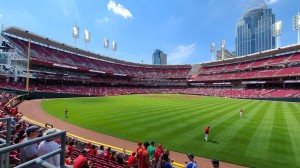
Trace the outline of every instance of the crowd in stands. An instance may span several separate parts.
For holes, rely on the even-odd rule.
[[[274,78],[294,76],[300,76],[300,53],[299,53],[287,54],[278,56],[274,56],[265,58],[259,58],[255,60],[251,60],[237,63],[233,62],[233,63],[218,65],[208,66],[200,68],[197,74],[197,76],[193,76],[193,81],[211,81],[234,80],[253,79],[270,78]]]
[[[145,78],[185,78],[191,70],[191,65],[181,65],[164,67],[162,66],[153,66],[140,64],[135,66],[128,65],[110,62],[90,58],[87,56],[83,56],[70,52],[52,48],[51,47],[35,43],[31,43],[31,62],[33,63],[44,64],[48,65],[50,64],[63,65],[70,66],[70,68],[83,70],[87,71],[92,70],[99,71],[107,73],[113,73],[138,77]],[[12,42],[21,52],[27,53],[28,42],[14,37],[7,36],[6,38]]]
[[[138,142],[136,150],[129,155],[125,151],[117,151],[108,146],[106,147],[102,145],[98,146],[89,142],[80,141],[72,137],[68,137],[66,141],[65,156],[65,165],[69,167],[80,168],[86,167],[89,168],[121,168],[125,167],[129,168],[138,167],[165,168],[172,168],[172,161],[169,156],[170,154],[169,150],[163,149],[163,145],[159,144],[155,148],[155,141],[149,142]],[[48,135],[58,132],[55,128],[40,127],[29,122],[23,119],[21,114],[18,111],[14,114],[6,108],[7,104],[7,95],[11,96],[5,92],[1,94],[6,96],[1,98],[0,118],[11,118],[11,129],[10,144],[14,144],[23,143],[39,137]],[[50,138],[50,139],[15,150],[10,151],[10,165],[13,167],[31,160],[60,148],[61,144],[60,140],[56,138]],[[60,155],[58,154],[44,160],[58,168],[60,165]],[[0,130],[6,129],[4,122],[0,122]],[[5,139],[5,135],[0,134],[0,138]],[[35,164],[30,167],[40,167]],[[18,109],[13,107],[9,109]]]
[[[74,94],[90,96],[114,96],[118,95],[141,94],[152,94],[156,93],[171,94],[186,94],[195,95],[214,96],[236,98],[288,98],[299,97],[300,93],[300,88],[207,88],[209,87],[204,88],[198,87],[190,88],[184,87],[178,88],[161,88],[151,87],[117,86],[101,86],[79,85],[72,85],[52,84],[54,85],[40,84],[36,85],[32,84],[30,88],[30,92],[40,92],[59,93]],[[0,87],[21,90],[25,90],[25,86],[17,84],[2,82],[0,82]]]

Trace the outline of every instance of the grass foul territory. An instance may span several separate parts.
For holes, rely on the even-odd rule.
[[[60,119],[78,126],[102,133],[134,142],[156,140],[157,143],[164,143],[164,148],[183,153],[193,153],[198,156],[251,167],[300,167],[300,103],[294,103],[232,99],[213,97],[206,97],[183,95],[135,95],[108,97],[61,99],[42,101],[42,108],[50,114]],[[204,139],[204,129],[210,125],[210,132],[207,143]],[[68,108],[68,118],[65,118],[64,109]],[[244,112],[242,119],[239,114],[241,107]]]

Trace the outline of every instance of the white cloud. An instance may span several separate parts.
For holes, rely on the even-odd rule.
[[[115,14],[123,16],[126,19],[132,17],[133,17],[133,16],[129,10],[125,8],[120,4],[116,4],[113,0],[110,0],[108,4],[107,5],[108,10],[110,10],[114,12]]]
[[[181,64],[195,52],[196,47],[196,43],[192,43],[194,44],[186,45],[180,45],[175,48],[172,52],[168,54],[168,59],[167,57],[168,63],[169,64]]]
[[[268,5],[277,3],[279,0],[266,0],[266,2]]]

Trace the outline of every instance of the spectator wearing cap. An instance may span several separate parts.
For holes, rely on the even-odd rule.
[[[77,157],[74,162],[73,168],[89,168],[89,163],[86,157],[87,157],[88,152],[86,150],[82,150],[82,154]]]
[[[37,156],[37,150],[38,146],[35,142],[35,144],[33,144],[26,146],[25,147],[20,149],[20,162],[18,163],[22,164],[26,162],[36,158]],[[38,137],[40,133],[41,130],[42,132],[42,128],[39,127],[35,125],[28,127],[26,131],[27,137],[25,137],[22,141],[22,143],[24,143],[34,139]],[[30,167],[34,167],[32,166],[27,166]]]
[[[191,153],[187,154],[187,155],[190,162],[187,164],[186,163],[186,168],[197,168],[197,163],[198,162],[194,161],[194,155]]]
[[[137,158],[138,158],[138,168],[148,168],[150,167],[149,160],[149,154],[148,150],[147,150],[150,145],[149,142],[144,142],[144,146],[143,149],[139,150]]]
[[[159,148],[156,148],[154,156],[157,161],[164,152],[162,145],[163,144],[159,144],[158,147]]]
[[[137,161],[135,156],[136,154],[136,152],[132,152],[132,153],[127,162],[127,165],[131,168],[132,168],[136,165],[136,161]]]
[[[46,154],[56,150],[59,149],[59,144],[55,142],[55,138],[50,138],[50,139],[43,141],[38,145],[37,154],[38,157]],[[58,154],[56,155],[51,157],[44,160],[51,164],[57,167],[61,166],[60,165],[60,154]],[[44,133],[44,137],[45,136],[56,133],[58,131],[54,128],[50,129],[49,129]]]
[[[158,148],[156,148],[154,156],[155,159],[157,164],[161,164],[158,162],[160,162],[162,154],[164,153],[162,146],[162,144],[160,144],[159,143]]]
[[[138,142],[137,144],[138,146],[136,150],[136,152],[137,154],[139,150],[142,149],[143,149],[142,144],[142,142]]]

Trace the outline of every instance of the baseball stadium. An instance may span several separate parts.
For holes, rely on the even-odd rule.
[[[151,65],[125,61],[78,48],[18,27],[12,26],[3,29],[1,33],[0,64],[0,91],[1,95],[0,120],[0,167],[32,167],[38,165],[44,167],[76,167],[77,158],[85,156],[87,167],[98,168],[106,168],[139,167],[145,146],[153,146],[154,154],[146,167],[161,167],[167,163],[174,167],[186,167],[187,161],[197,162],[198,167],[240,168],[245,167],[300,167],[300,112],[300,43],[238,57],[196,64],[170,65]],[[38,155],[33,159],[22,162],[25,148],[38,144]],[[48,142],[58,147],[48,152],[49,148],[43,149],[44,154],[39,155],[39,151]],[[210,128],[206,140],[204,133],[206,128]],[[51,164],[54,157],[58,158],[57,164]],[[135,163],[129,164],[132,157]],[[35,138],[28,140],[34,134]]]

